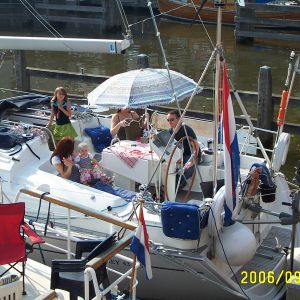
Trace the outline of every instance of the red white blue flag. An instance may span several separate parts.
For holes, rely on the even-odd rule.
[[[146,275],[147,279],[151,279],[152,277],[152,272],[150,256],[148,235],[144,218],[143,212],[143,208],[141,206],[139,217],[139,222],[135,235],[132,240],[130,247],[131,251],[135,254],[139,261],[145,268]]]
[[[224,155],[224,161],[225,195],[225,225],[229,225],[232,224],[232,214],[234,209],[236,205],[237,197],[237,185],[240,173],[240,160],[238,143],[236,131],[236,127],[234,114],[227,75],[226,64],[224,64],[223,71],[223,82],[222,105],[222,117],[223,133]]]

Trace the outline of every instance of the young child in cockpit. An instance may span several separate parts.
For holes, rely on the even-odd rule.
[[[89,151],[88,145],[85,143],[79,143],[78,148],[79,154],[75,157],[74,161],[77,166],[78,164],[80,175],[80,179],[81,183],[85,184],[89,184],[91,183],[93,179],[97,179],[105,183],[107,183],[112,184],[114,180],[113,179],[112,177],[108,176],[103,172],[101,171],[101,167],[98,161],[94,159]]]

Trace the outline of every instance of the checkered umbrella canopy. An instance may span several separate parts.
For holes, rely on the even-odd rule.
[[[170,71],[172,81],[174,89],[174,93],[172,89],[168,73],[166,69],[157,69],[147,68],[145,69],[133,70],[113,76],[100,85],[90,93],[88,95],[88,100],[89,104],[103,106],[113,108],[122,108],[126,107],[131,108],[141,108],[153,105],[161,105],[170,103],[176,100],[174,94],[175,92],[178,102],[191,95],[197,86],[196,82],[182,74],[175,71]],[[197,92],[199,92],[203,89],[198,88]]]

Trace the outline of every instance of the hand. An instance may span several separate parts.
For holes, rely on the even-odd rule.
[[[63,162],[66,167],[70,167],[74,165],[73,161],[71,160],[73,159],[63,158]]]
[[[127,120],[125,119],[121,121],[120,120],[120,125],[121,127],[125,127],[128,126]]]
[[[192,167],[194,163],[192,162],[194,161],[190,161],[188,162],[184,165],[183,169],[186,170]]]

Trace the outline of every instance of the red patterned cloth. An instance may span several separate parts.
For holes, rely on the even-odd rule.
[[[143,144],[139,142],[136,142],[136,144],[129,146],[131,145],[126,145],[126,146],[115,144],[115,145],[111,147],[111,151],[123,161],[128,167],[133,168],[138,161],[138,160],[150,155],[153,153],[153,156],[157,157],[157,155],[153,152],[151,153],[150,147],[149,144]]]

